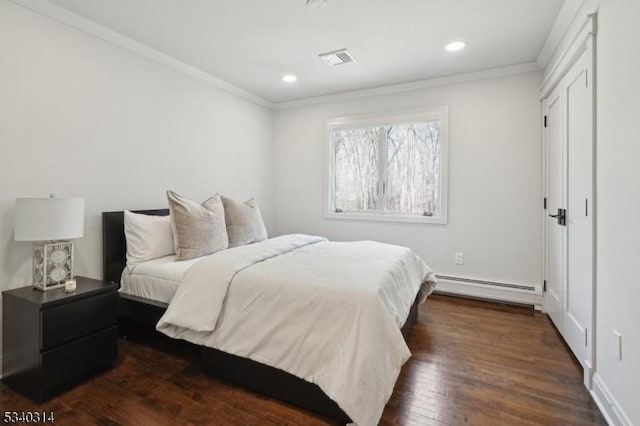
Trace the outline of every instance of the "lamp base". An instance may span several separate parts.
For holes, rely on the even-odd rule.
[[[73,278],[73,255],[74,253],[73,242],[69,241],[54,241],[52,242],[39,242],[33,244],[33,285],[36,289],[44,291],[64,287],[66,281]]]

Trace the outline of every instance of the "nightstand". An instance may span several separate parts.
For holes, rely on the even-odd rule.
[[[114,365],[117,355],[117,284],[76,276],[77,286],[76,292],[68,293],[62,288],[43,292],[29,286],[3,292],[3,381],[10,387],[37,402],[41,402],[79,383],[91,375]]]

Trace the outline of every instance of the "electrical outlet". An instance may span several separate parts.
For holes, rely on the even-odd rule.
[[[457,253],[455,253],[455,264],[459,265],[463,265],[464,263],[464,254],[459,252]]]
[[[619,361],[622,361],[622,338],[621,334],[617,331],[613,329],[614,339],[614,353],[616,357]]]

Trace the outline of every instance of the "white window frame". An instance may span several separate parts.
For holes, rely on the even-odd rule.
[[[384,114],[354,116],[334,118],[327,120],[325,134],[326,151],[325,160],[324,216],[327,219],[336,219],[370,221],[399,222],[438,224],[447,224],[448,220],[448,106],[436,106],[417,110],[407,111]],[[370,213],[366,212],[359,213],[351,212],[336,213],[334,203],[335,177],[335,145],[332,139],[332,132],[335,130],[358,127],[368,127],[406,124],[424,121],[430,121],[440,119],[441,156],[440,175],[440,216],[436,217],[419,216],[412,214],[377,212]],[[385,179],[379,182],[380,187],[378,193],[378,206],[384,206],[386,194],[382,187],[386,183],[386,162],[387,150],[381,148],[378,166],[384,170],[379,170],[379,177],[384,175]]]

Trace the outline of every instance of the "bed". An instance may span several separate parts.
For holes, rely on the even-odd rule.
[[[433,274],[429,273],[403,309],[394,309],[393,303],[383,306],[387,299],[400,298],[381,287],[368,307],[357,314],[368,326],[351,330],[347,340],[363,340],[352,351],[331,349],[329,355],[314,361],[315,353],[296,340],[287,341],[288,334],[308,337],[299,327],[315,327],[313,338],[318,348],[330,347],[330,337],[343,332],[326,321],[324,316],[354,315],[351,310],[360,308],[346,303],[330,315],[321,315],[327,307],[335,305],[336,293],[322,277],[311,276],[309,259],[322,258],[328,261],[357,263],[361,261],[355,253],[350,259],[339,243],[331,243],[319,237],[298,235],[278,237],[242,248],[235,248],[190,264],[175,262],[169,256],[130,270],[126,266],[126,249],[123,212],[104,212],[103,216],[104,280],[122,283],[118,309],[120,317],[152,326],[173,338],[186,340],[202,346],[202,369],[223,379],[294,404],[345,423],[375,424],[382,410],[369,416],[359,396],[357,401],[345,402],[353,392],[349,387],[353,370],[359,370],[357,361],[323,362],[336,352],[349,359],[351,352],[360,352],[370,347],[372,362],[400,366],[406,361],[408,349],[396,350],[397,342],[386,349],[384,337],[406,336],[417,317],[417,302],[426,296],[434,282]],[[300,290],[294,278],[305,274],[309,276],[307,280],[318,295],[328,294],[329,302],[318,296],[326,305],[308,304],[311,313],[306,326],[304,317],[292,323],[279,311],[300,310],[293,293]],[[378,383],[373,379],[370,387],[391,390],[371,395],[376,400],[383,400],[382,409],[390,395],[400,367],[386,375],[386,382]],[[289,327],[286,336],[276,336],[286,345],[295,346],[295,350],[285,351],[271,359],[269,354],[282,350],[262,341],[280,332],[275,326]],[[264,297],[257,303],[246,303],[256,294],[273,292],[271,299]],[[144,214],[162,216],[169,214],[169,210],[137,211]],[[361,253],[377,247],[371,242],[361,242]],[[282,299],[282,310],[270,305],[273,299]],[[270,280],[274,290],[265,289],[262,285]],[[219,306],[211,305],[210,300],[220,300]],[[391,316],[375,313],[382,309]],[[367,383],[372,375],[364,375]],[[361,336],[374,335],[368,340]],[[284,291],[286,281],[290,290]]]

